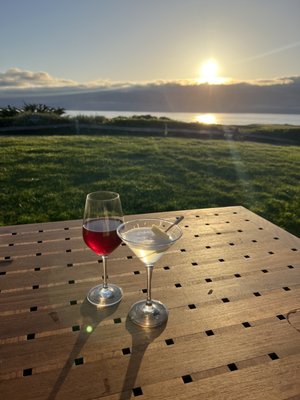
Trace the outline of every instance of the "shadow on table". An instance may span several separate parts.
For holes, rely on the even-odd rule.
[[[142,360],[149,345],[158,337],[159,337],[164,330],[167,324],[154,328],[150,329],[150,328],[147,329],[139,327],[131,322],[127,316],[126,323],[126,327],[127,331],[131,334],[132,338],[132,345],[131,354],[123,384],[120,395],[119,400],[125,400],[130,399],[133,391],[136,391],[135,395],[142,394],[139,393],[142,389],[135,386],[136,379],[139,371]]]
[[[118,307],[119,304],[105,308],[98,308],[92,305],[85,299],[80,308],[80,312],[82,319],[81,326],[77,328],[81,330],[71,352],[56,381],[53,387],[51,392],[48,397],[48,400],[54,400],[59,392],[64,382],[68,375],[71,368],[74,364],[75,360],[80,363],[80,359],[77,359],[77,357],[90,336],[101,322],[107,317],[114,313]]]

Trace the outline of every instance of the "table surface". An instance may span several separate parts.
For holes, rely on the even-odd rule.
[[[123,287],[124,297],[117,306],[99,309],[89,304],[85,298],[87,291],[101,280],[102,266],[99,257],[86,247],[81,236],[82,220],[0,227],[0,399],[35,399],[128,399],[138,397],[142,399],[300,399],[300,329],[295,310],[300,307],[299,239],[242,207],[229,207],[156,213],[150,215],[172,219],[180,215],[186,216],[181,225],[184,235],[161,259],[154,268],[152,291],[153,298],[160,300],[169,308],[169,319],[164,327],[146,330],[128,322],[127,314],[131,304],[145,297],[146,275],[143,265],[124,244],[109,256],[108,271],[109,281]]]

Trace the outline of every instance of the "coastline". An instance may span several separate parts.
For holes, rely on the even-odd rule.
[[[174,120],[184,122],[197,122],[216,125],[233,125],[237,126],[258,124],[277,125],[287,125],[300,126],[300,114],[286,114],[258,113],[206,113],[198,112],[200,113],[188,112],[170,112],[126,111],[84,110],[66,110],[66,115],[73,117],[79,115],[91,117],[98,116],[103,116],[107,118],[126,117],[149,115],[159,118],[165,117]]]

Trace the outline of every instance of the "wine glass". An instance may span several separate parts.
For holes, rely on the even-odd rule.
[[[91,304],[102,307],[111,306],[118,303],[122,299],[123,293],[122,289],[116,285],[107,283],[107,259],[109,254],[118,247],[121,241],[116,232],[117,228],[123,221],[123,213],[119,194],[107,191],[96,191],[98,192],[89,193],[86,198],[83,223],[83,238],[87,246],[97,254],[102,256],[103,264],[103,283],[92,288],[87,295],[87,299]]]
[[[145,265],[147,273],[147,296],[146,300],[142,300],[132,305],[128,315],[131,321],[140,326],[149,328],[161,325],[167,321],[168,315],[168,311],[165,305],[159,301],[151,299],[151,283],[154,264],[161,258],[165,251],[169,249],[182,235],[181,229],[172,222],[161,219],[139,219],[125,222],[117,228],[117,233],[120,237],[129,247],[135,254]]]

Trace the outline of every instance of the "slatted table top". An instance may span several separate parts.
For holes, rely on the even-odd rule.
[[[183,237],[163,256],[154,269],[152,285],[152,297],[161,301],[169,308],[169,319],[164,327],[147,330],[133,325],[127,318],[128,310],[133,303],[145,297],[146,273],[142,263],[133,254],[127,246],[122,245],[110,255],[108,266],[109,281],[123,287],[124,297],[119,305],[100,310],[89,304],[84,297],[90,288],[101,281],[102,267],[98,257],[84,245],[81,234],[82,220],[4,227],[0,228],[0,399],[75,399],[176,399],[300,399],[300,330],[298,314],[294,310],[300,308],[300,240],[244,208],[239,206],[151,214],[169,219],[182,215],[186,216],[181,224]]]

